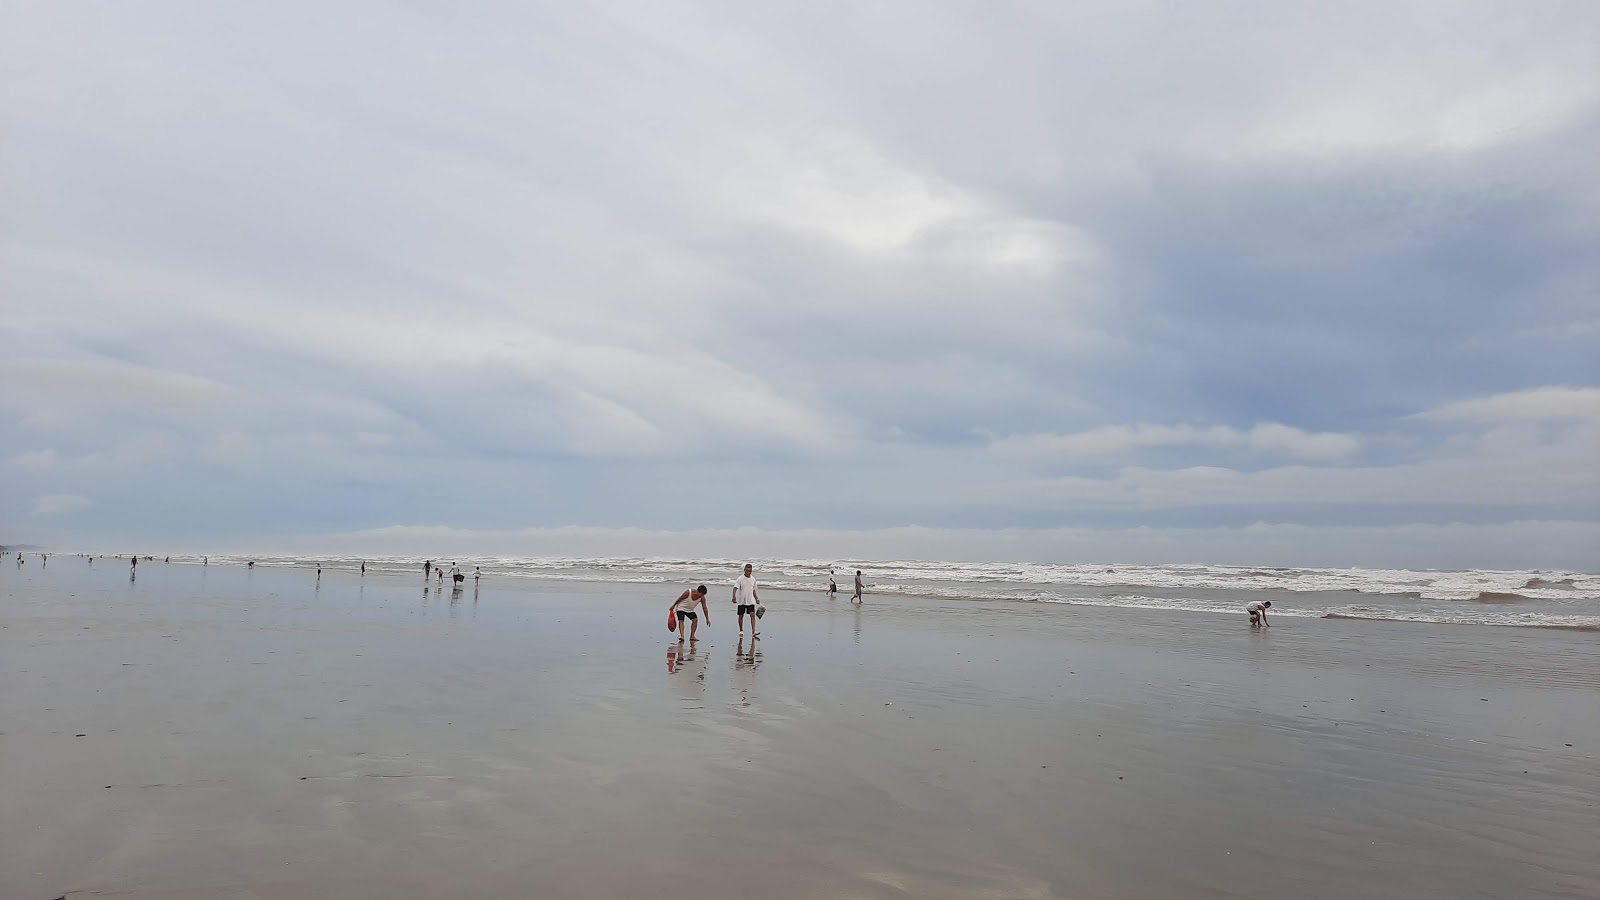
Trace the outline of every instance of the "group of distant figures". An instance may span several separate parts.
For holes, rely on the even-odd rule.
[[[430,560],[425,560],[424,565],[424,577],[425,581],[432,575],[441,585],[447,573],[442,565],[437,566]],[[451,562],[448,574],[453,586],[458,589],[463,586],[466,576],[457,563]],[[475,585],[479,582],[482,576],[481,567],[475,566],[472,575]]]
[[[703,613],[708,628],[710,624],[707,586],[703,584],[683,592],[668,605],[668,630],[678,632],[678,643],[697,641],[699,618]],[[747,616],[753,640],[759,640],[758,621],[764,617],[766,610],[759,597],[759,589],[752,564],[746,564],[741,575],[733,580],[730,600],[734,606],[742,642]],[[864,586],[862,570],[856,570],[852,603],[863,603]],[[834,570],[830,569],[827,593],[830,600],[837,598],[838,589]]]
[[[16,567],[21,568],[25,563],[25,557],[23,551],[19,550],[16,551],[6,550],[0,552],[0,560],[14,552],[16,555]],[[41,567],[47,567],[48,555],[44,553],[38,553],[41,563]]]

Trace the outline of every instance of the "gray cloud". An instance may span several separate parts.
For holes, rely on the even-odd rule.
[[[1253,520],[1367,528],[1593,518],[1595,489],[1587,400],[1600,381],[1588,330],[1600,315],[1600,62],[1591,49],[1596,12],[1560,4],[1278,6],[1241,12],[1176,4],[976,7],[934,3],[842,8],[711,3],[665,8],[648,3],[491,5],[471,14],[392,9],[18,6],[1,22],[0,285],[8,300],[0,325],[0,461],[37,491],[95,498],[58,540],[344,533],[411,521],[477,531],[559,526],[858,530],[917,523],[970,532],[1015,527],[1242,527]],[[38,524],[13,491],[0,517],[23,540]]]

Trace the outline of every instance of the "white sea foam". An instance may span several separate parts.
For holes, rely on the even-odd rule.
[[[497,557],[438,559],[445,566],[456,562],[468,573],[480,567],[486,577],[575,582],[647,584],[724,583],[749,561],[769,589],[823,591],[831,568],[842,593],[849,593],[856,568],[864,570],[869,593],[957,600],[1029,602],[1128,607],[1237,614],[1247,600],[1271,595],[1278,616],[1341,616],[1384,620],[1548,627],[1592,627],[1600,624],[1600,574],[1542,571],[1257,567],[1197,565],[1111,565],[788,559]],[[358,570],[363,560],[354,558],[211,556],[211,565],[241,565],[252,559],[260,566],[322,567],[326,570]],[[370,573],[395,575],[420,574],[422,558],[381,555],[364,559]],[[199,556],[174,556],[174,562],[199,563]]]

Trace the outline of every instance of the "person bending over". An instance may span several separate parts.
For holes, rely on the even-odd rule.
[[[1271,601],[1252,601],[1247,606],[1247,611],[1251,626],[1269,626],[1267,619],[1266,612],[1272,605]]]
[[[678,622],[679,643],[685,640],[684,630],[690,629],[689,640],[697,640],[698,614],[695,609],[697,605],[705,615],[707,626],[710,627],[709,610],[706,603],[707,589],[705,585],[701,585],[691,590],[686,590],[669,606],[669,612],[675,612]]]

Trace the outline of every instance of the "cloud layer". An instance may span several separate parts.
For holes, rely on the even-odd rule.
[[[1600,370],[1600,63],[1591,46],[1600,13],[1577,4],[1353,4],[1232,11],[1179,4],[977,7],[943,3],[827,5],[488,4],[471,14],[392,8],[79,7],[32,3],[0,13],[0,465],[0,539],[68,544],[278,540],[420,522],[481,533],[564,527],[864,532],[914,525],[969,536],[1022,530],[1155,528],[1260,547],[1258,521],[1307,528],[1462,528],[1486,564],[1536,541],[1505,539],[1525,522],[1596,522]],[[31,497],[83,499],[72,515],[39,514]],[[1322,537],[1285,528],[1313,557]]]

